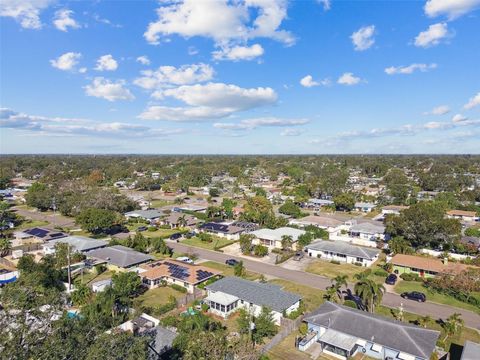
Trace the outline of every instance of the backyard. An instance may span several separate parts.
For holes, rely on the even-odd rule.
[[[172,288],[168,286],[163,286],[165,287],[160,287],[153,289],[148,290],[143,294],[139,296],[136,300],[142,303],[142,305],[146,307],[150,307],[154,308],[168,303],[171,296],[175,297],[175,299],[178,299],[185,295],[185,294]]]
[[[213,236],[213,240],[210,242],[200,240],[198,237],[193,237],[189,239],[185,239],[181,241],[184,244],[196,247],[198,247],[206,249],[211,250],[233,244],[234,242],[225,238]]]

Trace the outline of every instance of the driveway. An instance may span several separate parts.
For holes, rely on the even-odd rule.
[[[249,256],[242,254],[239,243],[237,242],[233,244],[223,248],[222,249],[224,253],[232,256],[235,257],[253,261],[258,261],[263,263],[274,264],[275,264],[276,254],[270,253],[266,256],[262,258],[260,258]]]
[[[317,289],[323,290],[331,284],[330,279],[317,275],[296,270],[289,269],[279,266],[265,263],[218,252],[199,248],[195,248],[179,243],[168,242],[168,245],[176,251],[181,252],[195,252],[199,257],[218,262],[223,263],[228,259],[233,257],[239,260],[243,260],[244,265],[248,270],[262,274],[272,276]],[[383,305],[394,308],[398,308],[402,304],[405,311],[418,314],[423,316],[428,315],[432,317],[445,319],[453,313],[460,313],[467,326],[480,330],[480,315],[468,310],[430,302],[420,303],[403,299],[399,295],[391,293],[385,293],[383,299]]]

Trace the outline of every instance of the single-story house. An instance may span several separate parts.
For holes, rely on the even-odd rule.
[[[348,232],[350,237],[363,239],[364,240],[374,241],[381,240],[385,240],[385,226],[379,222],[378,224],[369,222],[362,222],[364,223],[355,224],[351,226]]]
[[[126,269],[149,261],[154,259],[152,256],[139,252],[127,247],[119,245],[113,245],[115,246],[106,247],[97,249],[90,251],[87,255],[92,258],[104,261],[110,266],[114,268],[122,269]]]
[[[469,222],[473,222],[479,220],[479,218],[477,215],[475,211],[454,210],[449,210],[451,211],[447,211],[447,217],[450,218],[459,219],[460,221]]]
[[[226,238],[230,240],[239,240],[240,236],[245,230],[244,228],[235,226],[231,224],[221,223],[208,222],[201,225],[197,228],[200,232],[204,232],[211,233],[218,236]]]
[[[480,344],[472,342],[468,340],[467,340],[464,345],[462,353],[460,360],[477,360],[480,356]]]
[[[305,250],[310,257],[319,258],[325,260],[334,260],[346,263],[350,263],[352,264],[359,263],[366,267],[370,266],[377,260],[380,253],[380,249],[352,245],[348,243],[340,241],[332,241],[318,240],[305,247]]]
[[[184,211],[198,212],[205,213],[207,208],[208,208],[208,204],[181,204],[183,205],[178,205],[173,208],[172,210],[176,212],[186,212]]]
[[[268,306],[272,311],[274,321],[278,326],[284,313],[289,314],[299,308],[301,296],[282,290],[281,287],[273,284],[255,282],[236,277],[226,277],[206,286],[208,294],[204,301],[210,306],[209,312],[226,318],[230,314],[240,308],[244,308],[250,312],[252,316],[258,316],[261,312],[262,306]]]
[[[189,293],[193,293],[195,288],[195,287],[213,277],[219,276],[222,272],[205,266],[189,264],[181,261],[171,260],[161,260],[146,264],[141,265],[139,271],[139,275],[142,279],[142,282],[151,289],[154,288],[159,287],[163,280],[169,284],[175,284],[186,288]]]
[[[249,232],[254,231],[259,229],[259,225],[255,223],[251,222],[241,221],[235,221],[230,225],[242,228],[246,231],[244,232]]]
[[[305,234],[306,231],[289,227],[283,227],[275,229],[259,229],[250,233],[256,237],[252,240],[254,244],[260,244],[266,246],[271,249],[275,248],[282,249],[282,244],[281,244],[283,236],[291,236],[293,244],[292,248],[296,249],[296,243],[299,236]]]
[[[311,215],[298,219],[293,219],[289,221],[290,224],[299,226],[304,227],[311,225],[315,226],[319,228],[327,230],[328,229],[333,229],[344,224],[344,222],[334,218],[325,216],[320,216]]]
[[[45,255],[55,253],[55,245],[59,243],[69,244],[71,253],[77,252],[86,253],[92,250],[105,247],[108,245],[108,242],[103,240],[94,239],[82,236],[68,236],[58,239],[52,240],[47,243],[43,245],[43,250]]]
[[[460,243],[461,243],[465,245],[471,246],[476,248],[480,250],[480,238],[471,236],[463,236],[462,238],[461,236]]]
[[[385,215],[389,214],[400,215],[400,212],[409,208],[409,206],[395,205],[387,205],[382,208],[382,214]]]
[[[198,224],[198,219],[192,215],[179,213],[180,212],[171,212],[168,216],[160,220],[160,224],[164,225],[168,225],[172,228],[185,227],[192,227]]]
[[[417,193],[417,199],[420,200],[432,200],[440,193],[436,191],[421,191]]]
[[[318,209],[324,206],[332,206],[334,205],[334,201],[331,200],[321,199],[312,198],[307,201],[305,205],[308,208],[318,208]]]
[[[298,346],[299,350],[306,351],[314,342],[319,343],[324,354],[340,359],[345,359],[353,357],[357,354],[377,359],[406,360],[429,360],[435,349],[440,332],[409,324],[330,302],[326,302],[304,319],[307,324],[309,332],[306,337],[299,341]]]
[[[94,282],[91,285],[92,291],[95,292],[95,293],[104,291],[107,287],[112,285],[112,280],[110,277],[109,279],[105,279]]]
[[[372,203],[360,202],[356,202],[354,205],[354,210],[363,212],[368,213],[372,211],[376,206],[376,205]]]
[[[399,274],[406,273],[415,273],[422,277],[433,277],[440,273],[446,273],[457,274],[469,268],[466,264],[449,262],[447,259],[442,260],[437,258],[425,257],[402,254],[397,254],[390,260],[393,266],[394,272]]]
[[[68,236],[68,235],[64,233],[57,230],[54,230],[37,227],[32,228],[14,232],[14,238],[12,242],[12,247],[22,245],[27,243],[40,242],[45,242],[56,239],[62,238]]]
[[[159,218],[165,215],[165,214],[162,210],[156,209],[150,209],[146,210],[138,210],[132,211],[125,213],[125,217],[128,219],[140,219],[148,221],[149,223],[153,223],[157,222]]]

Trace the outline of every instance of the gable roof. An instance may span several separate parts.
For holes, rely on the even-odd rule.
[[[356,202],[354,205],[355,208],[375,208],[376,206],[376,205],[372,203],[362,202]]]
[[[313,243],[305,247],[308,249],[333,252],[343,254],[354,257],[358,257],[369,260],[373,260],[380,252],[379,249],[363,247],[352,245],[346,242],[342,241],[328,241],[320,240]]]
[[[107,247],[94,250],[88,253],[88,256],[107,261],[107,262],[117,266],[125,268],[128,267],[152,260],[153,258],[152,256],[144,254],[127,247],[119,245],[114,245],[116,246]]]
[[[275,229],[261,229],[251,232],[254,236],[260,239],[263,239],[275,241],[281,241],[283,236],[292,236],[293,242],[297,241],[299,236],[306,233],[305,231],[289,227],[282,227]]]
[[[147,270],[147,271],[140,273],[141,276],[150,280],[154,280],[163,277],[168,277],[177,279],[194,285],[221,274],[221,271],[200,265],[189,264],[181,261],[171,260],[166,261],[157,261],[152,263],[141,265],[141,268]]]
[[[373,224],[369,222],[364,222],[359,224],[353,225],[350,229],[351,232],[356,232],[372,234],[383,234],[385,231],[385,226],[384,226],[380,224]]]
[[[265,283],[260,283],[247,280],[236,277],[226,277],[206,286],[207,290],[215,292],[221,292],[238,297],[240,299],[261,306],[267,306],[278,312],[282,312],[297,302],[302,298],[299,295],[284,291],[280,287],[276,285]]]
[[[169,216],[168,216],[163,220],[171,224],[178,224],[180,218],[184,217],[185,221],[187,225],[193,225],[197,223],[198,222],[197,218],[192,215],[178,212],[171,212]]]
[[[338,331],[350,335],[355,336],[366,341],[372,341],[378,344],[416,356],[428,359],[435,348],[440,332],[389,319],[385,317],[333,303],[327,301],[303,320],[307,322]]]
[[[64,243],[70,245],[73,251],[82,252],[86,252],[95,249],[107,246],[109,244],[105,241],[81,236],[68,236],[58,239],[52,240],[48,243],[54,245],[58,243]]]
[[[138,210],[132,211],[125,213],[125,216],[130,217],[138,217],[151,220],[151,219],[155,219],[165,215],[163,211],[158,209],[150,209],[148,210]]]
[[[396,265],[413,268],[417,268],[423,270],[430,271],[438,273],[458,273],[462,271],[467,270],[469,267],[465,264],[449,262],[445,265],[441,259],[434,258],[402,254],[396,254],[391,261],[393,265]]]
[[[295,224],[302,224],[313,225],[321,227],[336,227],[344,224],[344,222],[337,219],[331,217],[321,216],[310,215],[305,217],[298,219],[291,220],[291,223]]]

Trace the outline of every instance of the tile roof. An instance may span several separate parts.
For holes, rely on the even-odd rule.
[[[194,285],[202,282],[210,278],[221,274],[221,271],[200,265],[189,264],[181,261],[171,260],[163,260],[139,266],[146,271],[139,274],[143,277],[152,280],[158,279],[164,277],[168,277],[183,281]]]
[[[365,259],[372,260],[380,253],[379,249],[363,247],[352,245],[343,241],[329,241],[319,240],[305,247],[308,249],[333,252],[343,254],[354,257],[359,257]]]
[[[278,312],[282,312],[297,302],[302,298],[299,295],[284,291],[279,286],[271,284],[255,282],[235,277],[225,277],[205,287],[208,291],[221,292],[238,297],[240,299],[261,306],[267,306]]]
[[[146,262],[153,259],[153,257],[134,250],[130,248],[124,246],[118,245],[114,245],[116,246],[107,247],[94,250],[88,253],[88,256],[91,257],[107,261],[107,262],[117,266],[126,268],[135,265]]]
[[[445,265],[441,259],[428,257],[424,257],[411,255],[401,254],[396,254],[391,261],[393,265],[397,265],[402,266],[440,273],[458,273],[462,271],[467,270],[469,267],[465,264],[449,262]]]
[[[472,217],[476,217],[476,212],[474,211],[455,210],[454,210],[449,210],[451,211],[447,211],[447,215],[454,216],[459,216]]]
[[[373,341],[378,344],[416,356],[429,360],[431,354],[435,348],[437,340],[440,334],[438,331],[431,330],[394,320],[381,316],[337,304],[326,302],[304,319],[306,322],[331,329],[368,341]]]

